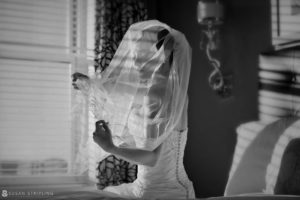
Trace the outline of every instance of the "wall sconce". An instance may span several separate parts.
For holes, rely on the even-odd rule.
[[[210,86],[213,90],[217,92],[217,94],[223,97],[227,97],[231,95],[232,84],[231,81],[231,76],[224,77],[221,69],[221,65],[220,61],[212,56],[211,51],[218,49],[219,37],[219,26],[223,23],[224,15],[224,6],[217,0],[212,1],[204,0],[199,0],[197,8],[197,19],[199,24],[205,28],[202,32],[201,37],[200,44],[200,48],[206,51],[206,54],[210,63],[214,69],[209,76],[208,80]],[[204,46],[204,41],[205,43],[204,37],[207,38],[206,42],[206,46]]]

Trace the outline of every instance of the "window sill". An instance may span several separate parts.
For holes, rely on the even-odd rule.
[[[67,175],[62,175],[58,176],[42,176],[14,177],[1,177],[0,182],[0,187],[3,188],[3,187],[8,188],[31,188],[29,187],[39,188],[56,187],[58,188],[62,186],[64,187],[83,186],[87,186],[93,184],[89,180],[87,176],[81,175],[83,176]]]
[[[88,180],[86,176],[69,176],[51,177],[47,177],[19,177],[13,178],[9,177],[0,179],[0,185],[2,196],[6,194],[7,199],[15,198],[19,199],[20,198],[24,200],[43,199],[98,199],[103,197],[108,198],[115,198],[119,196],[116,194],[97,189],[96,185]]]

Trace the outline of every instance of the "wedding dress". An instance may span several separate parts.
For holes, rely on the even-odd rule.
[[[93,79],[87,88],[89,95],[90,109],[97,120],[103,120],[107,121],[112,134],[113,141],[115,145],[125,148],[141,149],[151,151],[160,146],[160,155],[154,167],[138,165],[137,179],[132,183],[128,183],[117,186],[110,186],[104,189],[117,194],[123,197],[136,198],[195,198],[193,185],[186,174],[183,163],[183,159],[188,130],[187,123],[187,112],[188,100],[187,93],[191,63],[191,49],[183,34],[156,20],[150,20],[131,25],[118,48],[108,68],[97,78]]]
[[[184,150],[187,138],[187,128],[180,130],[174,130],[165,140],[161,145],[161,150],[159,159],[154,167],[150,167],[141,165],[138,165],[138,170],[137,179],[132,183],[125,183],[118,186],[110,186],[104,189],[106,191],[112,192],[119,195],[123,197],[152,198],[163,198],[182,199],[195,198],[195,196],[192,182],[189,179],[185,171],[183,163]]]

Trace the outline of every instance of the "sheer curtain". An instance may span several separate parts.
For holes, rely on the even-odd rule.
[[[74,162],[78,150],[77,135],[73,131],[71,114],[72,110],[73,96],[70,77],[73,71],[87,71],[88,62],[87,58],[89,53],[86,38],[89,33],[86,32],[87,8],[92,1],[72,0],[0,0],[0,120],[0,183],[5,185],[15,178],[28,177],[40,177],[45,182],[47,177],[78,175]],[[87,125],[83,124],[83,129],[87,130]],[[24,184],[33,183],[26,180]],[[18,180],[18,184],[23,183]]]

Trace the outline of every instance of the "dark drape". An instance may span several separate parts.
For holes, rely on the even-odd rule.
[[[148,16],[144,1],[140,0],[96,0],[96,18],[95,51],[95,70],[100,73],[108,67],[118,46],[130,25],[136,22],[147,20]],[[103,189],[108,186],[116,185],[133,182],[136,178],[138,168],[137,165],[132,164],[113,155],[111,155],[99,162],[97,169],[98,173],[97,177],[99,181],[97,185],[99,189]]]
[[[125,33],[131,24],[139,21],[143,21],[148,18],[147,13],[144,2],[141,0],[96,0],[96,26],[95,55],[96,53],[95,62],[95,69],[100,72],[106,69],[112,59],[115,52]]]
[[[133,182],[137,177],[137,165],[133,164],[130,163],[113,155],[111,155],[106,158],[100,162],[97,168],[98,172],[98,176],[97,177],[99,181],[98,180],[97,187],[99,189],[103,189],[108,186],[121,185],[119,184]]]

